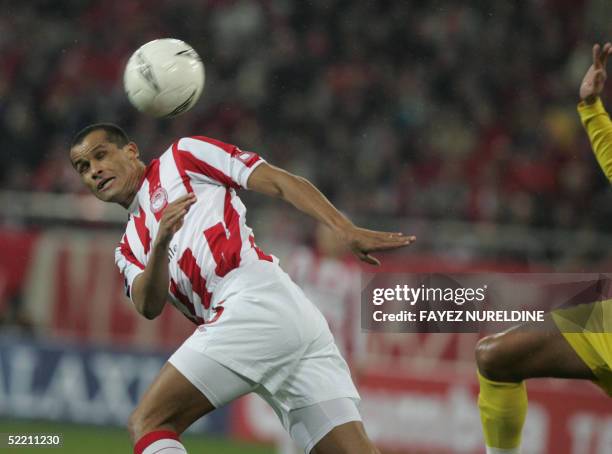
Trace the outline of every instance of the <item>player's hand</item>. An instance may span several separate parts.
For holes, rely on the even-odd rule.
[[[416,241],[416,237],[411,235],[406,235],[402,233],[395,233],[374,231],[356,227],[345,233],[346,235],[344,239],[353,253],[361,260],[372,265],[380,265],[379,260],[369,254],[370,252],[390,250],[396,249],[407,246]]]
[[[596,99],[602,93],[607,76],[606,67],[608,56],[612,54],[612,44],[608,42],[602,47],[598,44],[594,44],[592,51],[593,62],[587,71],[582,81],[579,92],[581,100],[588,104],[592,104]]]
[[[167,205],[160,220],[158,232],[155,243],[167,246],[174,235],[183,225],[184,218],[190,207],[197,201],[195,194],[191,193],[179,198]]]

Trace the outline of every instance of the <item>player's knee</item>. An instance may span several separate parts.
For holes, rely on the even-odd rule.
[[[488,336],[480,340],[476,347],[475,353],[478,369],[481,375],[488,379],[496,381],[512,381],[511,364],[509,352],[509,348],[507,335],[503,333],[495,335]]]

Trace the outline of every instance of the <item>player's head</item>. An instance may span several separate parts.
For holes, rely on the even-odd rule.
[[[80,131],[75,135],[70,148],[70,157],[72,165],[79,174],[83,182],[98,199],[108,202],[115,202],[127,207],[137,192],[144,165],[140,160],[138,147],[119,126],[108,123],[99,123],[88,126]]]

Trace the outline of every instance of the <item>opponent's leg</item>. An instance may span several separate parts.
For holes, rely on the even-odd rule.
[[[478,401],[482,426],[487,450],[487,454],[508,453],[518,453],[520,447],[522,430],[527,410],[527,394],[524,382],[498,382],[486,379],[479,372],[478,377],[480,385],[480,390]]]
[[[547,315],[544,323],[521,325],[502,333],[483,338],[476,347],[476,359],[479,373],[480,391],[478,403],[488,454],[506,453],[510,454],[519,453],[522,429],[527,411],[527,394],[523,380],[530,378],[545,377],[591,379],[595,378],[591,370],[580,358],[568,343],[556,326],[551,316]]]

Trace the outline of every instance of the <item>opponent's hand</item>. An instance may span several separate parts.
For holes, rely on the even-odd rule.
[[[191,193],[179,198],[167,205],[160,220],[158,232],[155,243],[167,246],[174,235],[183,225],[184,218],[190,207],[197,201],[195,194]]]
[[[411,235],[406,235],[402,233],[395,233],[375,231],[355,227],[346,233],[344,239],[351,251],[361,260],[369,264],[376,265],[380,265],[379,260],[369,254],[369,252],[391,250],[407,246],[416,241],[416,237]]]
[[[612,44],[608,42],[602,47],[598,44],[593,45],[592,56],[593,60],[592,64],[587,71],[582,81],[579,92],[581,100],[588,104],[592,104],[602,92],[604,87],[607,76],[606,67],[608,56],[612,54]]]

